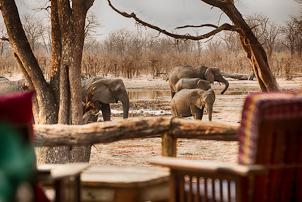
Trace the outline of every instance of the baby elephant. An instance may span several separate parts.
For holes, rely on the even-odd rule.
[[[200,79],[201,78],[182,78],[176,83],[175,88],[175,92],[177,92],[183,89],[197,89],[207,90],[211,89],[211,86],[209,81]]]
[[[213,103],[214,105],[215,98],[215,94],[213,90],[211,89],[207,90],[195,89],[183,89],[178,92],[175,95],[172,99],[171,103],[172,115],[175,117],[188,117],[193,115],[195,119],[203,120],[202,119],[203,113],[205,106],[206,108],[208,113],[208,117],[209,121],[212,121]]]

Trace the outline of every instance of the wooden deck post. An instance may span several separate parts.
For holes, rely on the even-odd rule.
[[[177,153],[177,138],[173,137],[172,134],[168,131],[164,133],[163,132],[162,139],[162,156],[175,157],[176,157]]]

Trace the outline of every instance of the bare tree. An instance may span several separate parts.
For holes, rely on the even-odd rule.
[[[229,18],[233,24],[225,23],[219,26],[211,24],[205,24],[197,26],[186,25],[178,28],[197,27],[210,27],[214,29],[207,33],[201,35],[195,36],[187,34],[185,35],[175,34],[145,21],[140,18],[134,13],[129,13],[118,10],[115,6],[113,6],[110,0],[107,0],[111,8],[118,13],[123,16],[127,18],[133,18],[136,22],[140,24],[151,28],[174,38],[181,39],[200,40],[208,38],[222,31],[234,31],[238,33],[243,47],[253,67],[254,72],[258,80],[260,87],[263,91],[275,91],[279,89],[278,85],[269,67],[266,53],[261,44],[256,37],[249,26],[243,18],[241,14],[235,6],[233,0],[201,0],[205,3],[218,8],[222,10]]]
[[[32,50],[35,51],[36,46],[39,41],[39,40],[43,39],[44,31],[45,33],[45,28],[41,21],[35,17],[30,15],[25,15],[23,18],[23,27],[26,35],[29,41]]]
[[[297,52],[300,58],[302,55],[302,17],[291,17],[291,18],[290,22],[289,20],[285,27],[283,27],[282,31],[284,35],[283,41],[283,45],[287,47],[287,48],[290,52],[291,56],[293,56]]]
[[[257,15],[253,16],[248,16],[247,21],[253,32],[255,34],[259,41],[264,47],[265,48],[269,58],[271,58],[273,53],[277,38],[280,34],[281,32],[281,28],[270,20],[268,17],[261,15]]]
[[[100,25],[97,20],[97,18],[95,14],[93,13],[88,13],[86,20],[85,29],[85,39],[88,39],[86,38],[92,35],[96,32],[96,30]]]
[[[0,26],[0,38],[1,36],[0,45],[0,56],[4,56],[3,55],[7,47],[6,44],[7,44],[7,40],[5,39],[7,39],[6,34],[7,36],[4,25],[1,23]]]
[[[84,36],[85,21],[88,9],[92,6],[94,0],[51,0],[51,19],[52,41],[51,70],[50,84],[47,83],[36,58],[34,55],[22,26],[17,7],[14,0],[0,0],[0,6],[9,39],[9,42],[12,48],[16,59],[25,77],[31,88],[35,90],[36,94],[37,111],[39,115],[36,119],[39,123],[50,124],[58,123],[69,124],[82,124],[81,85],[80,80],[82,53],[85,34]],[[90,148],[84,148],[84,150],[74,152],[66,149],[54,153],[52,149],[46,150],[44,154],[46,155],[43,160],[48,163],[52,162],[81,161],[85,161],[89,160]]]
[[[225,32],[223,36],[222,35],[222,39],[226,45],[226,47],[228,51],[235,52],[239,51],[241,47],[240,42],[240,41],[237,35],[239,34],[235,32]]]

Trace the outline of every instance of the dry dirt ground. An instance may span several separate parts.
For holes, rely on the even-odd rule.
[[[160,156],[161,150],[161,142],[160,138],[139,139],[123,141],[107,144],[93,145],[90,163],[94,164],[120,166],[149,166],[147,160],[156,156]],[[125,79],[124,82],[129,94],[131,104],[130,107],[130,117],[163,116],[171,116],[170,109],[170,95],[167,81],[160,79],[149,79],[144,78],[129,80]],[[230,86],[224,96],[219,93],[223,87],[216,83],[213,87],[216,93],[216,99],[214,109],[213,120],[226,123],[239,123],[241,116],[241,110],[245,96],[249,93],[259,91],[259,89],[257,81],[242,81],[230,80]],[[215,160],[229,162],[235,162],[237,158],[238,145],[236,142],[209,141],[180,139],[178,142],[178,158],[192,159]],[[291,89],[302,89],[302,78],[295,78],[289,82],[283,79],[277,79],[281,88],[286,90]],[[121,119],[121,104],[112,104],[113,119]],[[207,121],[207,117],[205,114],[202,121]]]

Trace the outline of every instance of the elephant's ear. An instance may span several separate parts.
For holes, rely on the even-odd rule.
[[[204,90],[207,90],[211,88],[210,82],[206,80],[203,80],[199,79],[197,83],[197,87]]]
[[[108,86],[101,82],[99,82],[92,84],[94,85],[92,93],[92,98],[91,96],[92,101],[96,101],[108,104],[108,103],[112,103],[115,102],[114,96],[113,96],[111,91]]]
[[[206,80],[210,82],[211,83],[215,82],[214,81],[214,68],[208,68],[205,73]]]

